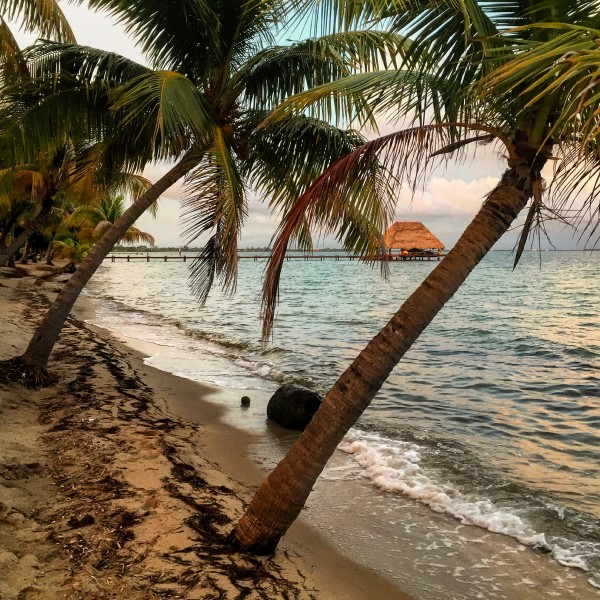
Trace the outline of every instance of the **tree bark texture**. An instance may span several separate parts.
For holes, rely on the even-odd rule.
[[[268,554],[274,550],[279,540],[299,514],[316,480],[343,437],[367,407],[388,376],[414,342],[458,289],[476,266],[505,232],[526,204],[530,194],[531,173],[527,167],[508,169],[499,184],[490,194],[480,210],[454,247],[407,300],[389,322],[370,342],[332,387],[308,426],[284,458],[261,486],[244,515],[231,534],[232,544],[257,554]]]
[[[143,213],[166,190],[189,171],[195,164],[187,155],[140,197],[114,224],[98,241],[59,294],[36,330],[25,352],[21,358],[28,367],[43,369],[47,364],[50,355],[66,320],[81,291],[116,243]]]
[[[23,248],[23,253],[19,261],[19,264],[26,265],[28,264],[29,246],[29,244],[27,240]]]

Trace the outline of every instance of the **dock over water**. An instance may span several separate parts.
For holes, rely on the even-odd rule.
[[[190,255],[175,255],[152,253],[141,254],[137,253],[133,254],[127,254],[118,252],[106,257],[103,261],[118,262],[152,262],[158,261],[165,262],[183,262],[192,261],[200,257],[200,254]],[[367,257],[343,254],[335,254],[330,251],[325,253],[303,254],[290,254],[285,257],[286,261],[294,260],[315,261],[331,260],[338,261],[367,261]],[[405,255],[396,255],[386,259],[391,262],[400,261],[406,261],[441,260],[445,255],[426,253],[413,253]],[[263,254],[242,254],[237,256],[239,260],[265,261],[269,259],[269,255]],[[382,260],[380,257],[374,260]]]

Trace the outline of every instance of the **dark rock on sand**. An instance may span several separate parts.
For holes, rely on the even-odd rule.
[[[288,429],[299,430],[304,430],[321,404],[322,398],[317,394],[303,387],[295,385],[284,385],[278,389],[269,401],[267,408],[267,414],[268,418],[273,420],[283,427]]]
[[[244,406],[249,406],[251,402],[251,401],[250,397],[246,396],[243,396],[241,399],[241,405]]]

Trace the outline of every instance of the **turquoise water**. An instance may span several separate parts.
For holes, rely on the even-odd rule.
[[[410,498],[435,511],[449,515],[458,521],[517,539],[521,544],[546,551],[559,563],[587,571],[591,595],[600,582],[600,309],[599,297],[600,253],[541,252],[527,252],[514,273],[510,253],[491,252],[410,350],[340,448],[349,466],[348,477],[359,477],[390,499]],[[390,278],[382,280],[377,269],[355,261],[286,261],[273,344],[265,351],[260,344],[260,283],[265,261],[241,260],[237,295],[228,298],[216,291],[201,310],[187,287],[187,264],[171,262],[105,263],[91,283],[88,291],[101,301],[96,323],[125,335],[155,343],[170,350],[148,362],[183,376],[236,389],[270,392],[281,382],[297,382],[324,393],[363,347],[438,262],[392,263]]]

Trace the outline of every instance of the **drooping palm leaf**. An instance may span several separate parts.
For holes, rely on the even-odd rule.
[[[37,32],[41,37],[52,38],[61,41],[75,42],[75,36],[58,3],[54,0],[0,0],[0,13],[9,20],[19,22],[24,30]]]
[[[347,250],[360,253],[371,259],[383,250],[383,236],[387,228],[392,212],[392,204],[381,204],[381,199],[389,198],[394,193],[390,186],[408,183],[414,188],[427,178],[427,174],[434,167],[431,157],[439,150],[451,143],[457,124],[436,124],[428,126],[413,128],[388,135],[364,144],[337,161],[319,177],[309,188],[287,211],[275,235],[272,252],[268,262],[263,288],[263,339],[268,339],[274,319],[282,266],[290,241],[300,237],[307,226],[337,233],[338,238]],[[475,125],[467,125],[457,129],[478,129]],[[506,141],[501,132],[496,132],[500,141]],[[478,128],[492,134],[486,126]]]
[[[214,133],[215,144],[208,150],[199,166],[188,178],[183,203],[184,209],[183,218],[191,223],[183,233],[190,242],[203,235],[211,235],[199,256],[195,259],[190,268],[190,286],[201,303],[205,302],[215,277],[218,277],[224,290],[230,293],[235,290],[237,275],[238,236],[247,213],[245,187],[229,145],[226,141],[222,131],[218,129]]]
[[[189,79],[174,71],[154,71],[134,78],[111,91],[110,96],[113,102],[112,109],[122,113],[121,122],[124,126],[141,121],[145,127],[151,127],[154,131],[155,141],[164,149],[172,147],[182,138],[189,136],[200,142],[208,139],[213,122],[211,110],[204,97]]]

